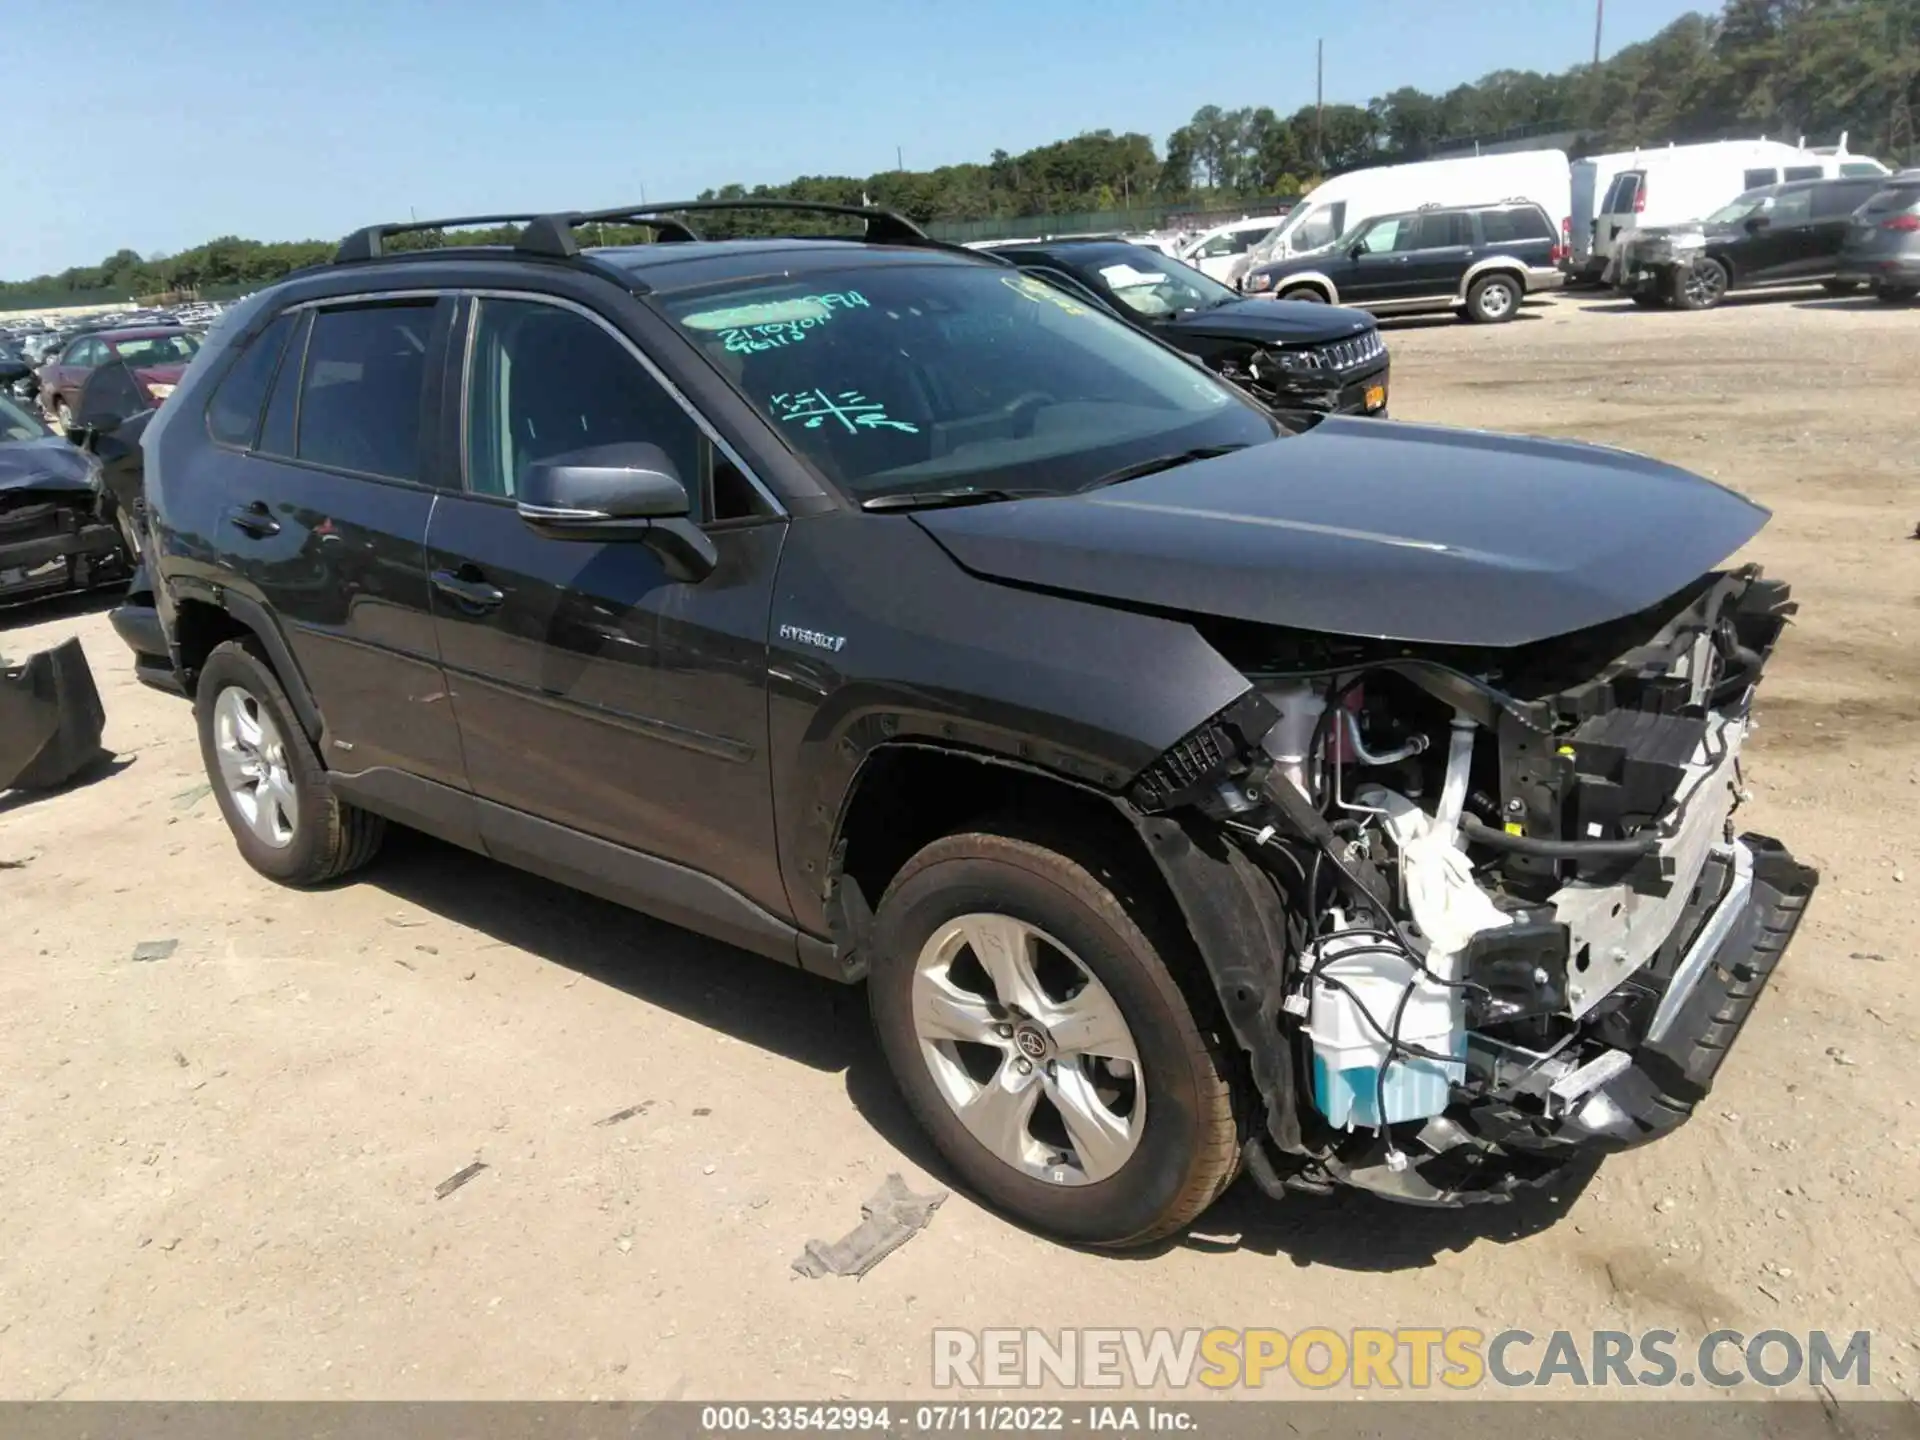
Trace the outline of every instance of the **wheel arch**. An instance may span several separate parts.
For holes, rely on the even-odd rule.
[[[281,684],[307,737],[318,746],[323,733],[323,721],[309,686],[279,628],[265,607],[250,598],[223,591],[215,597],[177,596],[173,607],[172,624],[176,666],[190,694],[197,685],[198,673],[216,646],[233,640],[250,639],[256,643]]]
[[[1494,256],[1479,261],[1468,267],[1463,273],[1456,300],[1462,304],[1475,283],[1486,275],[1497,272],[1506,272],[1518,283],[1523,298],[1527,290],[1527,274],[1525,265],[1516,258],[1508,256]]]
[[[1289,275],[1277,283],[1273,293],[1275,298],[1284,298],[1285,289],[1313,288],[1321,291],[1327,298],[1328,304],[1340,304],[1337,285],[1330,277],[1320,272],[1308,271]]]
[[[1096,843],[1124,845],[1144,860],[1148,854],[1142,839],[1122,818],[1110,794],[1047,769],[968,747],[905,738],[881,744],[867,752],[844,795],[833,829],[828,863],[826,913],[849,980],[863,973],[874,911],[888,885],[913,854],[937,838],[983,821],[1014,819],[1050,829],[1085,826]]]

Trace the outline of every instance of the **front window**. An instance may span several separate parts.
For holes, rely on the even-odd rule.
[[[1097,276],[1121,303],[1143,317],[1156,318],[1217,308],[1239,298],[1233,290],[1180,261],[1143,251],[1099,255],[1080,267],[1085,278]]]
[[[199,337],[188,333],[172,335],[121,339],[112,343],[112,348],[123,361],[136,368],[164,365],[183,365],[190,362],[200,345]]]
[[[1706,217],[1704,223],[1711,225],[1733,224],[1764,211],[1772,197],[1764,192],[1744,193]]]
[[[37,418],[4,394],[0,394],[0,442],[30,441],[41,438],[50,433],[46,426]]]
[[[1261,443],[1283,432],[1270,417],[1210,374],[1093,305],[1030,275],[986,265],[902,264],[724,284],[666,298],[664,308],[788,443],[852,498],[864,501],[892,493],[967,486],[1055,494],[1077,491],[1127,466],[1196,449]]]

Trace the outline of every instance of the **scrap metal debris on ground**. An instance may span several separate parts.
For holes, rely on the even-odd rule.
[[[434,1194],[436,1200],[445,1198],[466,1184],[489,1167],[486,1163],[476,1161],[464,1167],[435,1187]]]
[[[654,1102],[648,1100],[622,1109],[593,1122],[596,1127],[607,1127],[644,1114],[651,1108]]]
[[[167,939],[139,942],[135,947],[130,957],[131,961],[142,963],[155,962],[167,959],[176,951],[178,943],[177,939]]]
[[[84,652],[77,638],[30,656],[18,665],[0,664],[0,789],[51,790],[77,777],[105,755],[101,742],[106,717]]]
[[[911,1193],[899,1173],[890,1173],[876,1192],[862,1206],[863,1221],[848,1234],[833,1242],[808,1241],[802,1254],[791,1263],[794,1270],[807,1278],[820,1278],[828,1274],[862,1276],[927,1225],[948,1194],[944,1189],[927,1196]]]

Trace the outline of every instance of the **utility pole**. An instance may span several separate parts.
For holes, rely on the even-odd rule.
[[[896,170],[904,173],[904,167],[902,149],[898,144],[896,147]]]
[[[1602,48],[1602,38],[1604,11],[1604,0],[1596,0],[1596,16],[1594,36],[1593,63],[1596,67],[1600,64]]]
[[[1315,163],[1317,168],[1324,164],[1323,121],[1324,77],[1324,38],[1316,41],[1316,95],[1315,118]]]

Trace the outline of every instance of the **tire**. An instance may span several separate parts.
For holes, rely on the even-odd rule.
[[[1859,288],[1858,283],[1851,281],[1829,280],[1822,283],[1822,287],[1825,292],[1836,296],[1854,294]]]
[[[1066,845],[989,832],[952,834],[921,849],[891,882],[876,914],[869,978],[870,1004],[879,1041],[909,1107],[966,1187],[1020,1224],[1067,1243],[1114,1249],[1147,1244],[1181,1230],[1213,1203],[1237,1174],[1240,1130],[1229,1062],[1202,1017],[1212,1013],[1210,989],[1190,1000],[1170,967],[1189,943],[1111,867],[1074,858]],[[976,1108],[971,1126],[958,1107],[996,1094],[1010,1107],[997,1148],[975,1132],[994,1129]],[[1103,1048],[1076,1051],[1066,1024],[1094,1025],[1104,1016]],[[991,978],[972,938],[991,956],[996,936],[1006,942]],[[1032,958],[1010,973],[1005,956],[1017,951]]]
[[[1718,305],[1730,288],[1731,275],[1724,263],[1710,256],[1703,256],[1684,269],[1676,269],[1672,277],[1672,303],[1675,308],[1690,311],[1710,309]]]
[[[367,864],[378,850],[386,830],[384,819],[339,800],[328,785],[318,755],[300,725],[274,672],[248,641],[238,640],[216,646],[201,671],[194,701],[203,761],[213,792],[244,859],[260,874],[290,886],[311,886],[331,881]],[[255,728],[252,744],[242,738],[248,721]],[[252,778],[243,778],[243,764],[252,768]],[[263,763],[271,782],[259,776]]]
[[[1325,293],[1315,285],[1301,285],[1278,292],[1275,298],[1279,299],[1306,303],[1325,304],[1331,303]]]
[[[1509,322],[1519,310],[1524,294],[1524,287],[1516,277],[1501,271],[1479,277],[1470,288],[1466,298],[1466,313],[1473,322],[1485,324]]]
[[[73,425],[73,417],[71,407],[65,399],[56,399],[53,411],[53,418],[62,436]]]
[[[1920,292],[1913,287],[1887,286],[1876,286],[1874,292],[1875,298],[1885,304],[1904,304],[1912,302]]]
[[[1662,309],[1667,308],[1669,301],[1667,296],[1656,293],[1643,291],[1635,291],[1630,294],[1631,303],[1637,307],[1645,309]]]

